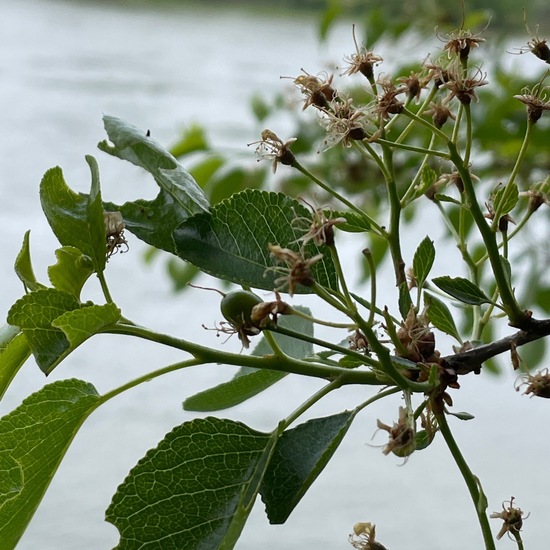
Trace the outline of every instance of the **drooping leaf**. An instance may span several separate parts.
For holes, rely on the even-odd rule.
[[[111,143],[105,140],[98,144],[99,149],[109,154],[127,161],[148,171],[153,177],[162,190],[170,196],[189,216],[209,209],[209,204],[203,192],[185,168],[178,163],[174,156],[143,131],[117,117],[105,115],[103,119],[106,132]]]
[[[430,322],[439,330],[454,337],[457,341],[462,342],[461,338],[453,318],[446,304],[431,294],[425,293],[424,296],[424,302],[427,309],[427,315]]]
[[[416,250],[413,259],[413,271],[418,287],[421,289],[433,265],[435,258],[435,249],[433,243],[429,237],[425,237]]]
[[[276,266],[267,246],[271,244],[299,251],[298,239],[304,235],[305,231],[296,227],[297,218],[307,219],[311,217],[309,210],[295,200],[283,194],[256,190],[245,190],[214,206],[210,213],[199,214],[183,222],[174,232],[174,239],[178,256],[192,263],[205,272],[222,279],[231,281],[243,286],[271,290],[282,284],[276,280],[286,273],[283,268]],[[317,284],[336,289],[336,273],[329,253],[310,267]],[[310,258],[321,252],[311,241],[305,247],[305,257]],[[295,293],[309,293],[309,288],[298,284]]]
[[[158,446],[147,453],[130,472],[115,494],[106,513],[106,520],[116,526],[121,536],[117,549],[154,548],[175,548],[179,550],[232,549],[238,539],[255,499],[277,437],[255,431],[240,422],[209,417],[184,423],[165,436]]]
[[[444,292],[464,303],[472,305],[480,305],[486,303],[491,303],[491,301],[479,287],[470,281],[460,277],[452,278],[449,276],[443,276],[432,279],[433,283]]]
[[[99,397],[94,387],[89,383],[78,380],[66,380],[49,385],[25,399],[20,406],[0,420],[0,539],[2,548],[14,548],[26,529],[46,491],[72,439],[87,416],[99,403]]]
[[[24,296],[11,307],[8,314],[8,323],[21,328],[27,339],[30,347],[38,365],[46,374],[52,370],[59,360],[70,348],[69,341],[61,330],[52,326],[52,321],[67,311],[71,311],[80,308],[80,302],[71,294],[51,288],[46,288],[35,291]]]
[[[279,439],[265,475],[260,492],[271,524],[281,524],[285,522],[298,503],[329,461],[343,439],[355,416],[352,410],[328,417],[313,419],[283,433]]]
[[[92,172],[92,192],[88,195],[79,194],[70,189],[64,180],[62,172],[59,167],[52,168],[45,173],[40,185],[40,197],[43,211],[53,231],[61,245],[76,248],[91,259],[95,271],[100,272],[104,270],[106,258],[106,242],[103,212],[99,205],[101,200],[97,170],[97,165],[93,157],[86,157]]]
[[[93,265],[90,258],[82,253],[79,249],[69,246],[65,246],[55,251],[57,263],[48,267],[48,275],[51,283],[56,289],[70,293],[78,299],[83,286],[93,272]]]
[[[106,233],[104,211],[101,196],[99,173],[99,168],[96,160],[91,154],[85,157],[91,171],[92,180],[90,193],[87,198],[86,208],[87,222],[90,238],[90,244],[93,251],[91,257],[96,271],[101,272],[105,269],[106,261]]]
[[[31,352],[25,336],[18,328],[10,325],[4,325],[0,330],[0,400],[1,400],[7,388],[21,367],[29,357]]]
[[[26,288],[31,291],[36,290],[45,286],[38,282],[34,273],[30,253],[30,231],[27,231],[24,236],[23,245],[16,259],[14,267],[15,272]]]
[[[66,312],[56,318],[52,323],[53,327],[61,329],[66,336],[70,344],[71,349],[75,349],[86,340],[103,329],[116,323],[120,318],[121,313],[119,308],[115,304],[110,303],[102,305],[95,305],[85,306],[78,309]]]
[[[285,372],[267,370],[242,367],[231,380],[194,395],[186,399],[183,404],[184,410],[205,412],[220,410],[235,406],[251,398],[265,390],[286,376]],[[273,333],[274,338],[283,352],[292,357],[299,359],[313,355],[313,344],[284,335]],[[313,336],[313,323],[300,317],[294,316],[281,316],[278,320],[279,325],[299,333]],[[252,354],[260,357],[274,353],[264,336],[254,349]],[[309,309],[298,306],[294,308],[310,314]]]

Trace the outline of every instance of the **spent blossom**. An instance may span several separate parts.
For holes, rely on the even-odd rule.
[[[273,132],[268,129],[264,129],[261,134],[261,140],[247,144],[248,146],[257,144],[256,153],[259,157],[258,161],[266,159],[273,161],[272,168],[274,173],[276,172],[277,166],[280,163],[284,165],[291,166],[295,161],[295,157],[288,146],[296,140],[296,138],[292,138],[284,142]]]
[[[457,69],[449,74],[450,80],[442,85],[443,88],[447,88],[450,92],[444,101],[448,103],[455,97],[463,104],[468,105],[473,101],[478,102],[478,98],[476,92],[476,88],[486,85],[488,81],[484,79],[487,75],[478,68],[474,74],[469,76],[465,70]]]
[[[449,59],[453,56],[458,56],[462,60],[468,59],[471,49],[476,48],[486,40],[480,37],[481,33],[474,35],[469,30],[459,29],[458,31],[452,32],[443,37],[439,37],[445,44],[443,50],[448,52]]]
[[[330,102],[338,96],[337,92],[332,86],[333,75],[322,73],[318,76],[311,75],[303,69],[304,74],[299,76],[294,79],[294,83],[306,97],[303,109],[305,110],[308,106],[312,105],[319,108],[328,108]]]
[[[522,90],[522,94],[512,96],[516,99],[525,104],[527,108],[528,120],[532,123],[536,123],[541,117],[544,111],[550,110],[550,99],[548,94],[550,87],[542,85],[542,81],[531,88],[525,88]],[[548,75],[548,71],[543,79]]]
[[[355,26],[353,26],[353,39],[355,44],[356,52],[353,54],[344,57],[344,61],[349,65],[347,69],[341,75],[352,75],[358,73],[360,73],[366,77],[370,82],[374,77],[374,72],[373,67],[377,64],[383,61],[383,58],[362,46],[361,49],[358,45],[355,34]]]
[[[332,102],[329,109],[320,109],[319,123],[325,128],[327,135],[323,142],[324,150],[334,146],[341,142],[344,147],[351,147],[352,141],[360,141],[369,137],[365,128],[369,121],[367,111],[363,109],[355,109],[352,105],[353,99],[349,99]]]
[[[295,292],[297,285],[301,284],[307,287],[312,287],[315,283],[315,279],[311,270],[311,266],[320,260],[324,255],[318,254],[308,259],[304,257],[303,253],[299,253],[287,248],[284,248],[278,245],[269,244],[268,247],[270,254],[278,263],[286,264],[285,267],[280,267],[268,268],[272,271],[283,272],[282,276],[277,278],[274,282],[277,290],[287,289],[288,294],[292,297]]]

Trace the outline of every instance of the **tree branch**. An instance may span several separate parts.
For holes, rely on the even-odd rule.
[[[479,374],[483,362],[493,357],[510,350],[514,347],[518,347],[546,336],[550,335],[550,319],[540,320],[530,319],[529,326],[526,330],[520,330],[514,334],[491,343],[480,346],[467,351],[443,357],[443,364],[453,369],[459,374],[467,374],[471,372]]]

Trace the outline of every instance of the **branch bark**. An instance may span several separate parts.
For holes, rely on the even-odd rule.
[[[491,358],[510,350],[514,347],[519,347],[523,345],[550,335],[550,319],[540,320],[530,319],[528,328],[524,330],[520,330],[514,334],[491,343],[482,345],[467,351],[443,357],[443,364],[453,369],[460,375],[472,372],[479,374],[483,362]]]

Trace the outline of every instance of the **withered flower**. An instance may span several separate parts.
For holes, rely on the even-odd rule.
[[[421,362],[430,361],[434,359],[435,345],[435,338],[434,334],[429,327],[429,322],[424,314],[417,314],[415,308],[411,307],[406,319],[402,322],[400,327],[397,332],[397,337],[406,351],[404,357],[416,363]]]
[[[518,392],[522,386],[527,386],[527,387],[523,394],[545,398],[550,398],[550,373],[548,369],[544,369],[534,375],[526,374],[522,379],[520,385],[515,388]]]
[[[106,237],[106,254],[107,260],[119,251],[122,253],[129,251],[129,246],[127,241],[124,236],[125,225],[121,212],[110,212],[104,211],[104,218]],[[124,245],[126,250],[120,250]]]
[[[458,31],[449,33],[444,37],[439,37],[442,41],[446,42],[443,50],[448,52],[449,58],[453,56],[458,56],[461,61],[468,59],[471,49],[476,48],[486,40],[480,37],[481,33],[474,35],[469,30],[459,29]]]
[[[433,80],[435,88],[438,88],[450,80],[450,73],[448,69],[440,65],[425,61],[422,65],[428,70],[428,74],[427,78],[428,82]]]
[[[387,550],[384,546],[375,540],[375,525],[369,522],[362,522],[354,525],[353,529],[354,533],[349,535],[349,543],[357,550]]]
[[[397,88],[390,77],[378,78],[378,83],[382,89],[382,93],[378,95],[378,100],[376,110],[384,120],[390,119],[390,115],[402,113],[404,106],[403,102],[399,101],[396,97],[405,91],[401,88]]]
[[[277,290],[281,290],[288,287],[288,294],[292,297],[298,284],[308,287],[315,285],[315,280],[310,267],[323,257],[322,253],[308,259],[305,259],[302,254],[287,248],[283,248],[278,245],[269,244],[268,248],[272,257],[278,262],[286,264],[286,267],[279,267],[269,268],[270,270],[283,271],[284,275],[274,280]]]
[[[478,97],[476,93],[476,88],[489,84],[485,79],[487,73],[483,73],[479,67],[471,77],[465,71],[458,69],[449,73],[450,80],[442,85],[443,88],[447,88],[450,92],[445,99],[445,103],[449,103],[455,96],[462,104],[468,105],[473,101],[478,102]]]
[[[261,328],[265,328],[272,324],[276,324],[279,315],[291,315],[293,311],[292,307],[282,300],[279,293],[275,292],[276,299],[273,301],[259,303],[252,308],[251,316],[251,320],[254,325]]]
[[[502,504],[502,512],[491,513],[490,518],[495,519],[502,519],[504,522],[497,536],[497,540],[501,539],[506,533],[512,533],[516,539],[518,537],[523,524],[523,512],[520,508],[514,507],[514,497],[511,497],[510,501],[504,501]],[[507,508],[504,504],[508,504]]]
[[[312,215],[311,218],[302,216],[298,217],[293,220],[293,225],[299,225],[306,226],[307,230],[305,234],[297,240],[304,246],[311,241],[318,246],[325,245],[330,246],[334,246],[334,226],[339,224],[346,223],[347,220],[343,217],[328,218],[324,209],[313,207],[303,199],[301,199],[311,210]]]
[[[368,122],[368,116],[366,111],[362,109],[355,109],[352,104],[353,99],[349,98],[344,101],[333,101],[330,105],[329,109],[320,109],[319,123],[325,128],[327,135],[323,142],[324,151],[340,143],[345,147],[351,147],[352,141],[360,141],[368,137],[366,129]]]
[[[528,120],[532,123],[536,123],[541,117],[544,111],[550,110],[550,99],[548,93],[550,87],[542,85],[542,81],[535,85],[532,89],[524,88],[521,95],[514,95],[513,97],[526,105],[528,116]]]
[[[410,100],[416,99],[418,101],[420,97],[422,90],[426,85],[428,79],[419,77],[418,73],[412,71],[408,77],[398,77],[396,80],[402,84],[402,88],[406,91],[407,95]]]
[[[383,450],[383,454],[387,455],[391,452],[400,457],[405,458],[411,455],[415,449],[415,438],[416,432],[414,418],[405,407],[400,407],[398,422],[390,426],[383,423],[377,419],[377,427],[389,433],[389,440]]]
[[[294,79],[294,83],[306,97],[303,110],[312,105],[318,108],[328,108],[331,101],[336,98],[338,94],[332,86],[333,75],[329,75],[322,73],[318,76],[309,75],[303,68],[304,75],[300,75]]]
[[[456,117],[447,106],[443,105],[440,101],[436,101],[431,103],[430,108],[425,111],[425,115],[432,115],[432,120],[435,126],[439,129],[441,129],[448,119],[456,120]]]
[[[288,146],[296,140],[296,138],[292,138],[284,142],[273,132],[268,129],[264,129],[261,134],[261,140],[247,144],[249,146],[257,144],[258,145],[255,151],[259,157],[258,162],[262,160],[273,160],[272,168],[274,174],[279,163],[284,165],[291,166],[296,160],[294,155]]]
[[[529,201],[528,208],[530,212],[534,212],[540,208],[543,204],[550,206],[550,197],[547,192],[545,192],[544,186],[545,182],[540,182],[542,183],[532,187],[527,191],[518,193],[520,196],[527,197]],[[550,184],[550,177],[545,181]],[[548,184],[546,187],[550,187]]]
[[[352,27],[353,38],[356,50],[356,53],[352,54],[349,56],[344,57],[344,61],[350,66],[341,75],[352,75],[358,73],[360,73],[366,77],[369,81],[373,79],[374,75],[374,71],[373,69],[375,65],[383,61],[383,58],[362,46],[360,49],[357,43],[355,33],[355,26]]]
[[[527,22],[527,16],[524,8],[524,21],[525,27],[531,38],[526,47],[520,48],[517,53],[521,54],[529,52],[533,53],[535,56],[550,65],[550,50],[546,39],[538,39],[538,32],[539,26],[537,25],[533,34]]]

